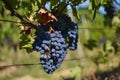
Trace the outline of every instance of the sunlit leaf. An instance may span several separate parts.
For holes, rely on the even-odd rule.
[[[105,52],[114,52],[114,47],[112,46],[112,42],[109,40],[107,40],[103,47]]]

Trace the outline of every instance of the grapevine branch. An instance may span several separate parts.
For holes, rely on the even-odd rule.
[[[31,66],[36,65],[40,65],[40,61],[39,63],[30,63],[18,64],[14,64],[8,65],[0,66],[0,70],[10,67],[19,66]],[[83,58],[77,58],[75,59],[67,59],[63,61],[70,61],[79,60]]]
[[[79,28],[79,29],[83,29],[96,30],[101,30],[101,31],[106,29],[108,28],[95,28],[85,27],[81,28],[83,27]],[[23,24],[27,24],[29,23],[22,22],[18,22],[10,20],[1,20],[0,18],[0,22],[7,22],[18,23]],[[111,30],[117,30],[115,28],[111,28]]]
[[[95,28],[85,27],[81,28],[83,27],[79,28],[79,29],[83,29],[96,30],[104,30],[108,28]],[[29,23],[22,22],[18,22],[10,20],[1,20],[0,18],[0,22],[7,22],[18,23],[23,24],[27,24]],[[113,28],[110,30],[115,30],[115,28]]]
[[[6,22],[17,23],[24,24],[28,24],[24,22],[20,22],[9,20],[2,20],[0,19],[1,22]]]
[[[10,10],[12,16],[16,16],[18,18],[26,24],[27,24],[37,30],[39,30],[39,28],[38,28],[40,25],[40,23],[36,23],[36,24],[30,21],[15,11],[8,2],[7,0],[2,0],[8,10]]]

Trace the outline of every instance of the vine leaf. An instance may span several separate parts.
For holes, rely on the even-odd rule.
[[[103,52],[98,52],[96,57],[93,59],[96,64],[96,65],[103,64],[107,63],[108,61],[106,57],[105,58],[105,53]]]
[[[105,52],[114,52],[114,47],[112,46],[112,42],[109,40],[107,40],[105,44],[104,42],[103,48]]]
[[[92,39],[89,39],[86,44],[85,42],[83,45],[90,50],[92,50],[98,46],[97,43],[97,41]]]
[[[60,4],[57,8],[59,12],[60,10],[61,14],[63,12],[64,14],[67,10],[67,8],[66,8],[68,4],[65,2],[65,0],[62,1],[64,2],[60,2]]]
[[[20,38],[20,42],[19,45],[20,49],[27,49],[25,50],[29,53],[33,51],[32,48],[32,44],[34,41],[34,39],[31,35],[24,33],[23,32]]]
[[[90,0],[89,10],[90,8],[92,11],[92,20],[94,20],[96,16],[97,11],[101,5],[101,1],[99,0]]]
[[[92,20],[94,20],[96,16],[96,9],[97,11],[96,7],[92,12]]]
[[[79,20],[80,20],[80,16],[79,16],[78,12],[74,6],[70,6],[72,7],[72,11],[73,15],[74,16]]]

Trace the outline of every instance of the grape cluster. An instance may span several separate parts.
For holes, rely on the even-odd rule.
[[[50,22],[45,25],[40,26],[40,30],[42,31],[38,32],[36,30],[35,36],[35,40],[33,44],[31,45],[33,45],[33,49],[41,53],[40,56],[40,62],[42,66],[46,73],[47,72],[49,74],[53,73],[57,68],[59,68],[67,53],[67,49],[66,45],[67,43],[70,50],[74,50],[77,49],[78,35],[78,28],[77,24],[74,23],[68,15],[64,14],[62,15],[61,15],[57,17],[57,21],[51,22]],[[51,33],[50,29],[52,26],[53,31]]]
[[[60,31],[56,31],[52,33],[48,32],[45,32],[45,37],[44,35],[45,39],[39,42],[41,43],[39,44],[40,43],[36,44],[37,43],[35,39],[35,42],[33,44],[33,48],[38,51],[40,51],[41,55],[40,53],[40,58],[41,64],[43,68],[46,72],[50,74],[51,72],[52,74],[54,70],[60,67],[61,64],[66,54],[67,54],[65,41],[63,37],[64,36],[62,36]],[[36,37],[36,38],[40,37],[40,35]]]

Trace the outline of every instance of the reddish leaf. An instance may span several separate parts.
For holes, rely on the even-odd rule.
[[[38,12],[39,16],[40,14],[40,19],[41,21],[44,25],[51,21],[57,21],[57,18],[53,15],[43,8],[41,8]]]

